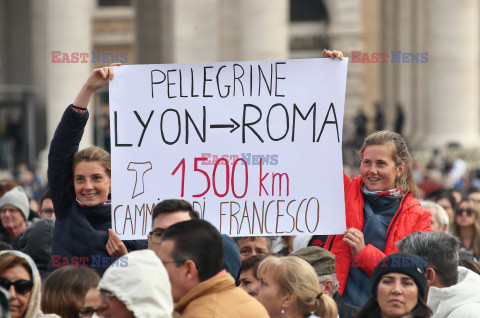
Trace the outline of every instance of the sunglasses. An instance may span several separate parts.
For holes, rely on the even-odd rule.
[[[96,313],[98,317],[103,317],[103,314],[105,310],[104,308],[99,308],[95,309],[91,307],[84,307],[79,310],[79,317],[82,318],[88,318],[92,317],[94,313]]]
[[[33,287],[33,283],[34,282],[22,279],[12,282],[6,278],[2,277],[0,277],[0,286],[4,288],[8,291],[13,284],[16,293],[23,295],[28,294],[26,293],[30,292]]]
[[[460,209],[456,210],[456,215],[459,216],[463,214],[464,213],[468,214],[467,215],[467,216],[471,216],[474,212],[475,213],[472,209],[468,208],[469,209]]]

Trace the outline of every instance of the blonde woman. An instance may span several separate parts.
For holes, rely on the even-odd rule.
[[[269,256],[260,263],[257,274],[259,282],[255,288],[255,298],[264,305],[268,312],[270,317],[301,318],[308,317],[312,315],[325,318],[336,318],[338,313],[335,301],[322,293],[316,274],[313,268],[304,260],[294,256],[282,257]]]
[[[461,245],[459,249],[468,251],[472,253],[476,259],[480,259],[480,207],[474,202],[466,199],[462,199],[459,204],[455,212],[455,215],[451,224],[451,233],[460,238]]]

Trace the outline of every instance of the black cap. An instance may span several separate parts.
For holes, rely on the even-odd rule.
[[[381,278],[388,273],[401,273],[413,278],[422,297],[425,298],[427,286],[427,282],[425,274],[425,270],[428,264],[427,259],[413,254],[403,252],[399,252],[387,256],[380,261],[375,268],[372,278],[372,293],[374,293]]]

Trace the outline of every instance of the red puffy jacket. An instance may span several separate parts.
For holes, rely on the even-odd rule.
[[[333,235],[329,236],[325,244],[325,249],[330,250],[336,257],[335,265],[337,277],[340,284],[338,292],[342,295],[345,288],[345,285],[353,258],[357,265],[371,277],[374,269],[378,262],[387,255],[394,253],[398,251],[396,244],[398,241],[411,234],[418,231],[431,232],[431,215],[429,211],[421,207],[419,201],[412,196],[409,190],[403,197],[399,208],[393,217],[387,230],[387,238],[384,252],[370,244],[366,246],[359,254],[354,257],[351,252],[350,246],[342,240],[344,235]],[[361,231],[363,228],[363,212],[364,204],[363,195],[361,191],[363,184],[360,175],[351,180],[344,172],[345,207],[346,211],[346,225],[347,229],[353,227]]]

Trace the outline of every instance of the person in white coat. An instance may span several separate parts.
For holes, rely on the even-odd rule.
[[[480,281],[480,276],[473,272],[463,267],[458,267],[458,255],[459,241],[455,236],[440,232],[432,232],[428,233],[418,232],[408,236],[397,243],[398,248],[403,251],[417,255],[425,259],[428,264],[425,273],[427,280],[427,304],[433,312],[433,318],[467,318],[480,316],[480,295],[479,291]]]
[[[161,261],[152,250],[139,250],[127,254],[116,261],[105,272],[97,288],[100,290],[101,301],[100,306],[103,318],[108,318],[112,317],[119,318],[131,318],[135,317],[150,318],[168,318],[172,317],[173,309],[173,301],[171,293],[171,286],[167,272]]]

